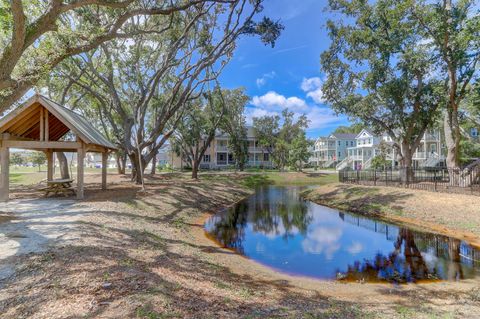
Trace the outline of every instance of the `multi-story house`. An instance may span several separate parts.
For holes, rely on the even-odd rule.
[[[233,152],[229,147],[229,138],[228,134],[219,131],[212,142],[208,145],[204,155],[200,164],[200,169],[225,169],[235,165],[235,161]],[[273,165],[269,152],[259,145],[258,141],[255,137],[253,127],[249,126],[247,128],[248,154],[248,160],[245,166],[252,167],[272,167]],[[188,166],[190,163],[182,163],[178,157],[174,156],[175,157],[170,156],[172,159],[170,165],[174,168],[179,168],[182,166]]]
[[[398,156],[392,146],[392,139],[386,134],[377,136],[367,129],[363,129],[356,137],[356,146],[347,148],[347,155],[336,167],[337,170],[348,168],[357,170],[370,168],[373,158],[381,153],[380,144],[382,141],[387,149],[387,154],[386,159],[391,161],[392,168],[398,166]],[[424,135],[419,146],[413,156],[413,167],[434,167],[439,165],[443,162],[445,158],[442,153],[441,148],[441,136],[439,131],[427,131]]]
[[[343,160],[347,155],[347,148],[356,146],[356,134],[350,134],[334,133],[327,137],[321,137],[316,140],[313,149],[313,155],[310,159],[310,164],[313,165],[326,168],[332,167],[337,163]]]

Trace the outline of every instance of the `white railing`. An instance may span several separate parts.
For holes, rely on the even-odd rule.
[[[439,137],[438,133],[425,133],[422,139],[422,141],[439,141]]]
[[[336,169],[337,171],[342,170],[348,167],[352,161],[352,159],[348,157],[347,157],[339,163],[336,167]]]
[[[335,162],[332,158],[331,160],[330,160],[326,162],[325,163],[323,166],[325,168],[331,167]]]
[[[373,157],[371,157],[365,161],[362,166],[362,169],[368,169],[370,168],[372,163]]]
[[[228,146],[217,146],[216,149],[218,151],[228,151]]]
[[[423,167],[436,167],[439,163],[445,159],[445,157],[444,156],[440,156],[438,153],[434,152],[432,153],[430,153],[430,155],[428,159],[423,163]]]
[[[363,160],[363,156],[361,155],[351,155],[348,157],[352,160]]]
[[[415,152],[413,156],[413,159],[426,159],[427,157],[427,153],[425,152]]]

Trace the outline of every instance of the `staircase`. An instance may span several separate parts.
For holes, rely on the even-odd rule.
[[[340,163],[336,165],[336,170],[339,171],[347,168],[352,162],[352,160],[348,157],[345,158],[345,159],[340,162]]]
[[[326,162],[325,163],[323,166],[324,168],[328,168],[332,166],[335,162],[332,158],[331,160],[329,160]]]
[[[371,157],[363,163],[362,168],[363,169],[367,169],[371,168],[371,164],[372,164],[373,157]]]
[[[445,160],[445,156],[441,156],[437,153],[433,153],[423,164],[422,166],[425,167],[437,167],[441,162]]]

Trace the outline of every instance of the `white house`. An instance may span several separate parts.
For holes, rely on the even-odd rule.
[[[235,165],[234,155],[229,146],[229,138],[228,134],[222,132],[218,132],[212,142],[208,146],[206,151],[200,164],[200,169],[225,169],[234,165]],[[248,167],[272,167],[273,165],[269,152],[259,145],[254,133],[253,127],[247,126],[248,158],[246,165]],[[171,153],[164,155],[166,161],[174,168],[178,168],[189,165],[189,163],[183,163],[179,157]]]
[[[320,137],[316,140],[313,148],[313,152],[312,156],[308,162],[312,165],[318,166],[326,168],[332,167],[343,160],[347,157],[347,148],[356,146],[356,134],[333,133],[327,137]]]
[[[347,148],[347,157],[340,162],[336,167],[337,170],[348,168],[357,170],[370,168],[373,158],[380,153],[380,143],[383,141],[389,147],[387,154],[387,160],[391,161],[393,167],[398,166],[398,157],[392,145],[392,139],[386,134],[379,136],[364,128],[356,137],[356,146]],[[427,131],[424,135],[419,146],[413,156],[413,163],[414,167],[434,167],[442,163],[445,158],[441,151],[441,136],[439,131]]]

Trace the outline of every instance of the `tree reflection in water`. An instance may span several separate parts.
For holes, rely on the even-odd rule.
[[[320,278],[324,278],[371,282],[384,281],[401,283],[443,279],[458,280],[475,277],[480,267],[480,252],[464,242],[453,238],[415,231],[357,215],[334,210],[301,200],[299,194],[302,189],[293,187],[266,186],[257,190],[255,194],[209,219],[205,225],[207,233],[222,245],[281,271]]]
[[[243,254],[244,250],[242,244],[245,234],[245,229],[249,221],[252,225],[253,231],[262,233],[266,235],[275,236],[279,235],[287,239],[294,236],[298,233],[305,234],[312,219],[308,214],[308,209],[305,201],[291,200],[286,200],[284,196],[298,198],[300,190],[296,188],[289,189],[286,193],[283,189],[280,191],[275,188],[268,187],[265,189],[263,188],[254,195],[221,213],[210,220],[207,225],[208,232],[212,235],[225,247],[232,248]]]
[[[349,265],[346,273],[338,276],[343,280],[352,281],[365,281],[369,282],[382,281],[396,282],[397,283],[444,279],[453,280],[457,280],[464,279],[460,253],[461,241],[453,238],[449,238],[432,234],[420,234],[404,228],[400,228],[396,241],[394,243],[393,252],[388,256],[378,253],[375,257],[373,261],[365,260],[362,262],[356,261],[353,265]],[[448,255],[443,257],[444,263],[429,268],[417,244],[423,247],[436,247],[439,254],[439,245],[446,246]],[[441,274],[438,268],[444,269]]]

